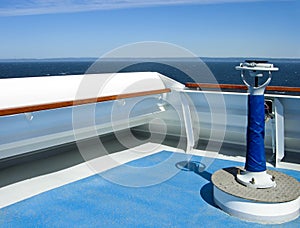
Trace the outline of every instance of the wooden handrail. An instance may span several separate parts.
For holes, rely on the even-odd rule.
[[[267,86],[266,90],[271,91],[287,92],[300,92],[300,88],[298,87],[292,87],[276,86]]]
[[[107,101],[111,101],[121,99],[131,98],[136,97],[152,95],[171,92],[172,91],[168,88],[164,88],[166,89],[152,90],[148,91],[138,92],[123,94],[106,96],[77,100],[66,101],[56,102],[52,103],[40,104],[29,106],[10,108],[4,109],[0,109],[0,116],[11,115],[30,112],[46,110],[61,108],[80,105],[86,104],[103,102]]]
[[[217,89],[231,89],[242,90],[246,90],[249,88],[245,85],[226,84],[219,84],[201,83],[195,83],[187,82],[185,85],[186,87],[191,88],[198,88]],[[266,89],[268,91],[288,92],[300,92],[300,88],[298,87],[294,87],[276,86],[267,86]]]

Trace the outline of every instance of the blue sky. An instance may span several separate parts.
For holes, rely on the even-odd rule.
[[[0,0],[0,58],[50,58],[73,57],[99,57],[117,47],[135,42],[152,41],[169,42],[183,47],[201,57],[293,57],[300,58],[300,25],[300,0],[294,0],[145,0]]]

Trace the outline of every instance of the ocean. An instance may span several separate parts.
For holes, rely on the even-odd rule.
[[[235,70],[235,66],[239,65],[240,62],[244,62],[245,58],[201,58],[207,66],[216,80],[216,82],[207,76],[207,71],[201,69],[202,65],[197,63],[199,59],[182,59],[144,60],[140,61],[136,60],[104,60],[97,69],[89,70],[90,73],[127,72],[152,71],[156,71],[182,83],[190,82],[207,83],[234,84],[243,84],[239,71]],[[53,59],[31,60],[0,60],[0,78],[33,77],[60,75],[77,75],[86,73],[97,59]],[[279,86],[300,87],[300,59],[267,59],[281,70],[277,72],[273,73],[273,78],[270,85]]]

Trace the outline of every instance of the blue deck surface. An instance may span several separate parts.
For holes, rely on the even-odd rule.
[[[224,167],[237,166],[243,166],[241,163],[216,159],[204,172],[197,172],[194,168],[202,164],[202,157],[193,156],[191,160],[189,168],[182,166],[188,157],[184,154],[162,151],[162,152],[136,160],[125,165],[106,171],[104,177],[100,175],[95,175],[38,195],[0,210],[0,227],[7,227],[263,227],[267,225],[242,221],[223,212],[214,204],[212,192],[213,187],[210,180],[212,173]],[[110,182],[104,178],[115,178],[114,180],[125,180],[133,177],[126,168],[127,165],[135,167],[150,167],[156,164],[155,169],[162,174],[168,169],[174,170],[175,175],[168,179],[155,185],[146,187],[126,187]],[[133,183],[142,182],[147,178],[151,178],[151,173],[149,177],[146,172],[141,172]],[[298,219],[280,226],[281,227],[300,227],[300,217]],[[300,172],[288,170],[280,170],[294,177],[300,180]]]

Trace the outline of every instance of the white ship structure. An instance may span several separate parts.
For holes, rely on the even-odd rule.
[[[211,210],[229,217],[242,224],[247,221],[258,223],[299,223],[300,191],[300,139],[299,116],[300,96],[294,95],[268,94],[269,90],[300,92],[299,88],[265,86],[264,143],[267,171],[270,177],[275,179],[267,189],[251,187],[252,182],[258,182],[255,175],[245,184],[240,172],[245,172],[243,165],[246,161],[247,143],[248,98],[252,87],[248,85],[220,85],[193,83],[182,84],[156,72],[136,72],[132,73],[96,74],[0,79],[0,155],[1,177],[5,176],[9,179],[2,178],[0,192],[0,211],[14,218],[9,212],[10,208],[16,207],[44,194],[54,191],[100,173],[105,173],[135,161],[157,155],[163,151],[187,158],[187,164],[175,163],[177,172],[192,171],[204,177],[205,171],[213,176],[209,181],[214,187],[213,191],[205,193],[214,200],[215,206],[207,205]],[[144,173],[138,169],[134,171],[136,176],[126,178],[111,178],[112,182],[129,187],[152,186],[160,180],[168,172],[158,167]],[[231,181],[236,182],[243,194],[238,193],[228,193],[221,187],[222,183],[209,168],[214,169],[215,173],[223,170],[230,180],[223,183],[231,185]],[[276,196],[272,188],[284,188],[280,183],[280,178],[287,179],[283,183],[291,186],[284,189],[286,197],[280,193]],[[179,191],[185,197],[189,195],[189,187],[177,183]],[[241,65],[239,70],[254,71],[252,66]],[[192,163],[194,156],[202,158],[200,164]],[[154,226],[155,216],[151,217],[151,211],[146,219],[152,221]],[[217,167],[215,162],[220,160],[226,164]],[[200,216],[202,220],[210,220],[208,215],[203,214],[206,218]],[[195,219],[196,214],[189,214],[191,220]],[[289,172],[296,173],[293,177],[288,176]],[[177,211],[174,203],[174,213],[182,214]],[[173,219],[174,224],[179,224],[179,220]],[[271,191],[272,197],[263,191]],[[139,224],[134,220],[127,224]],[[82,160],[75,159],[79,153]],[[104,207],[99,211],[106,213]],[[62,224],[58,218],[56,224]],[[235,220],[236,216],[243,220]],[[1,222],[6,222],[4,216]],[[122,213],[115,210],[115,214]],[[240,165],[231,165],[235,162]],[[276,197],[276,202],[271,201]]]

